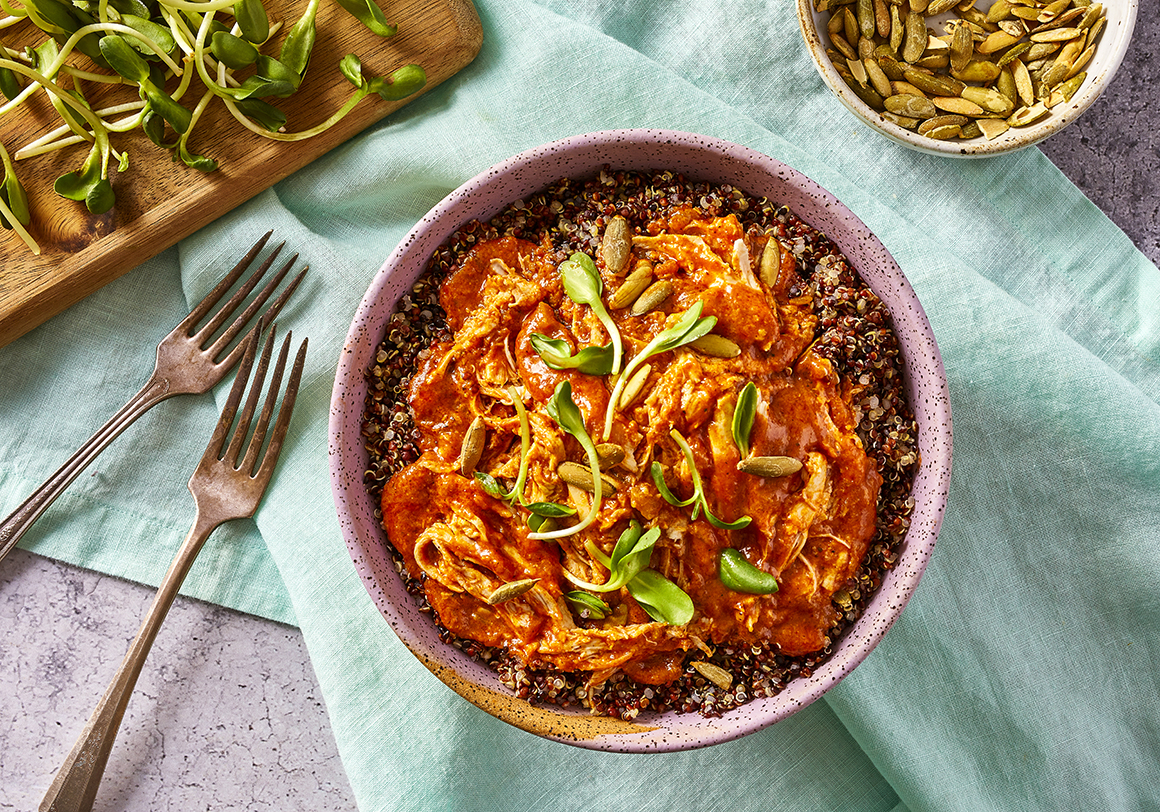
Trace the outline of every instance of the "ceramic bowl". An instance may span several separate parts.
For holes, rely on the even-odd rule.
[[[1080,117],[1095,101],[1112,81],[1129,47],[1138,9],[1138,0],[1116,0],[1104,3],[1107,21],[1092,58],[1085,68],[1088,77],[1069,100],[1052,107],[1046,116],[1027,126],[1013,127],[991,140],[981,136],[971,139],[934,140],[891,122],[861,99],[840,76],[827,52],[830,46],[826,30],[829,12],[815,12],[813,0],[797,0],[798,17],[802,36],[818,72],[826,85],[858,120],[892,141],[922,152],[953,157],[978,158],[1013,152],[1035,144],[1057,133]],[[927,19],[928,28],[943,34],[942,22],[953,16],[948,13]],[[990,0],[975,4],[984,11],[991,6]]]
[[[476,705],[511,724],[547,738],[599,750],[635,752],[683,750],[734,739],[777,722],[813,702],[860,663],[891,627],[916,587],[935,543],[948,492],[951,454],[951,423],[946,380],[932,330],[910,285],[882,243],[838,200],[800,173],[751,149],[703,136],[670,131],[628,130],[580,135],[532,149],[492,167],[451,193],[413,228],[375,275],[352,323],[338,366],[330,418],[330,455],[333,492],[344,535],[356,569],[378,609],[402,642],[444,683]],[[808,678],[797,678],[776,697],[756,700],[714,719],[692,714],[641,714],[633,723],[594,717],[581,708],[534,707],[510,694],[493,672],[440,641],[435,626],[405,590],[388,553],[386,536],[374,517],[375,506],[362,481],[369,460],[359,431],[367,390],[366,374],[396,302],[423,270],[433,252],[457,227],[474,218],[488,220],[511,202],[540,190],[559,178],[592,176],[607,164],[615,169],[657,170],[678,168],[690,179],[729,184],[778,201],[833,239],[891,311],[902,347],[910,398],[917,413],[921,467],[914,486],[915,512],[899,558],[865,612],[838,642],[832,656]]]

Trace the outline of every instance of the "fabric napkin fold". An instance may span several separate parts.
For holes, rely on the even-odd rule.
[[[215,532],[190,576],[186,593],[302,628],[360,809],[688,808],[775,809],[890,810],[1153,809],[1160,776],[1157,489],[1160,484],[1160,272],[1035,149],[993,159],[958,161],[915,153],[885,141],[852,118],[820,82],[804,49],[790,3],[657,0],[611,7],[596,0],[478,0],[485,45],[474,62],[445,84],[0,352],[0,511],[7,513],[145,380],[157,340],[259,234],[270,228],[312,268],[279,324],[310,340],[308,367],[281,464],[257,518]],[[448,192],[492,164],[537,144],[587,131],[625,127],[697,131],[750,146],[799,169],[836,195],[873,229],[909,276],[930,318],[946,364],[955,417],[955,475],[946,520],[927,575],[900,621],[865,663],[812,707],[742,741],[671,755],[604,755],[541,740],[496,721],[450,692],[401,646],[364,592],[343,543],[329,492],[326,425],[335,366],[350,319],[377,268],[414,223]],[[166,402],[128,431],[37,524],[22,544],[35,552],[148,583],[157,583],[193,516],[186,483],[226,392]]]

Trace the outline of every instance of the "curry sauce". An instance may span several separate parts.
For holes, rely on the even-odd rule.
[[[439,287],[451,337],[425,349],[410,380],[407,400],[420,440],[418,458],[386,480],[381,499],[384,527],[411,577],[418,580],[441,625],[458,637],[506,650],[528,665],[584,673],[597,685],[619,671],[642,683],[661,685],[678,678],[687,654],[734,643],[768,646],[790,656],[823,650],[837,616],[833,597],[854,578],[875,535],[881,475],[859,437],[850,386],[818,350],[819,320],[788,246],[744,228],[737,218],[682,208],[651,220],[632,237],[629,267],[614,273],[594,251],[604,304],[641,262],[669,294],[640,315],[627,308],[607,311],[623,346],[622,366],[693,309],[715,321],[711,332],[738,350],[730,357],[702,352],[695,342],[653,355],[638,367],[648,371],[630,403],[617,392],[618,376],[554,367],[537,349],[533,336],[563,342],[570,353],[610,346],[610,328],[593,308],[568,296],[559,268],[567,256],[550,242],[503,236],[478,243]],[[608,611],[592,614],[570,597],[579,583],[604,584],[610,576],[606,559],[629,524],[660,531],[647,567],[691,598],[693,612],[685,623],[665,622],[634,598],[630,585],[595,595]],[[594,507],[592,492],[561,477],[561,464],[591,462],[581,442],[554,418],[548,404],[564,382],[590,439],[620,449],[620,460],[599,467],[602,494],[591,524],[570,533]],[[758,391],[745,457],[793,458],[801,469],[783,476],[763,476],[738,470],[743,458],[733,427],[739,396],[749,383]],[[735,548],[751,566],[776,577],[776,592],[755,595],[727,587],[720,575],[721,552]],[[548,503],[575,511],[553,519],[561,535],[547,539],[530,505]],[[481,446],[471,471],[462,469],[465,440],[473,423],[482,427]],[[658,488],[653,464],[669,491],[683,502],[701,487],[704,511],[672,502]],[[533,579],[534,586],[509,600],[489,602],[500,586]],[[706,520],[709,512],[726,524],[748,523],[731,530]]]

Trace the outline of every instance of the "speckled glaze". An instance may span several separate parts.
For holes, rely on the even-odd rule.
[[[992,140],[981,137],[962,141],[953,139],[944,141],[927,138],[888,121],[851,91],[834,68],[819,31],[824,31],[829,14],[815,12],[813,0],[797,0],[798,17],[802,35],[819,74],[845,107],[864,123],[894,142],[921,152],[952,157],[971,158],[987,157],[1016,151],[1035,144],[1062,130],[1085,112],[1111,82],[1129,47],[1138,10],[1138,0],[1116,0],[1104,3],[1107,19],[1106,28],[1100,37],[1092,59],[1085,69],[1088,75],[1082,86],[1068,102],[1054,106],[1048,116],[1029,126],[1014,127]],[[978,7],[990,7],[988,2]]]
[[[659,130],[618,130],[580,135],[531,149],[493,167],[455,190],[418,223],[390,256],[374,278],[356,314],[339,361],[330,416],[330,456],[333,492],[340,521],[355,567],[377,607],[406,646],[441,680],[474,704],[517,727],[554,740],[600,750],[627,752],[662,752],[689,749],[735,739],[779,721],[810,704],[857,666],[881,640],[914,592],[935,544],[949,489],[952,440],[950,407],[943,365],[930,325],[914,292],[888,251],[855,215],[817,184],[782,163],[745,147],[701,135]],[[362,479],[369,462],[359,433],[367,388],[365,375],[397,299],[411,287],[433,252],[456,228],[472,218],[489,219],[509,204],[563,177],[585,177],[606,165],[620,169],[680,171],[691,179],[730,184],[784,204],[835,241],[892,313],[907,369],[909,396],[917,416],[921,465],[914,487],[915,513],[896,568],[888,574],[864,614],[839,641],[831,658],[808,678],[794,680],[777,697],[755,700],[714,720],[694,714],[642,714],[634,723],[591,717],[581,708],[534,707],[512,696],[492,672],[441,641],[429,618],[420,613],[394,570]]]

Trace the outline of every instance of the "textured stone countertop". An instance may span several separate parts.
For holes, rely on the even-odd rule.
[[[178,596],[144,670],[118,736],[114,755],[121,767],[106,773],[95,810],[304,810],[327,812],[356,809],[311,666],[298,630]],[[0,810],[33,811],[75,739],[61,730],[89,715],[152,599],[154,590],[15,550],[0,569]],[[1039,147],[1155,263],[1160,264],[1160,59],[1160,18],[1143,3],[1131,49],[1112,86],[1079,121]]]

